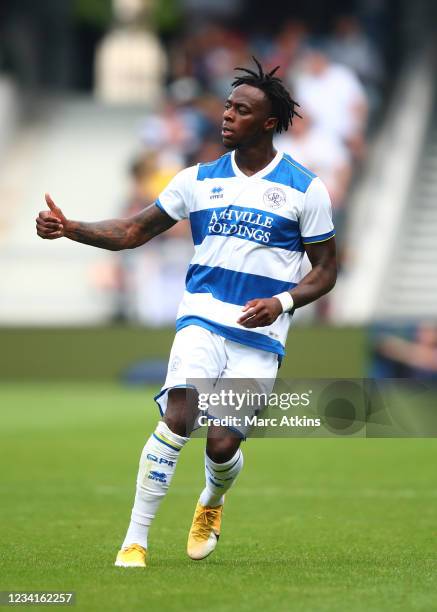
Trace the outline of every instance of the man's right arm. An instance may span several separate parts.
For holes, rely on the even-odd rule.
[[[92,223],[68,220],[59,208],[55,204],[50,196],[46,193],[46,201],[50,211],[41,211],[36,220],[37,234],[44,239],[53,239],[65,237],[78,242],[101,248],[115,251],[135,248],[145,243],[154,237],[162,233],[174,225],[176,221],[154,204],[150,205],[134,216],[124,219],[113,219]]]

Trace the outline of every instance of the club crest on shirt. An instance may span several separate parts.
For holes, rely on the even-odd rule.
[[[264,197],[264,203],[272,209],[278,209],[286,203],[286,196],[283,190],[277,187],[272,187],[267,190],[264,194],[263,199]]]

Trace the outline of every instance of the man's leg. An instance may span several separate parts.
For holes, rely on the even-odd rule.
[[[242,438],[225,427],[211,426],[208,431],[205,459],[205,487],[200,496],[195,512],[188,539],[187,552],[192,559],[197,560],[205,558],[215,549],[220,533],[224,496],[234,482],[243,466],[243,456],[240,446]]]
[[[127,567],[145,566],[145,552],[147,548],[148,531],[160,504],[167,492],[173,476],[179,456],[180,451],[188,440],[195,417],[186,400],[186,389],[173,389],[169,391],[167,409],[163,421],[159,422],[156,429],[147,442],[143,449],[140,460],[134,505],[132,511],[130,524],[120,552],[117,557],[116,565]]]
[[[241,439],[245,438],[248,432],[246,427],[240,429],[241,437],[224,427],[209,427],[205,461],[205,485],[196,508],[188,540],[187,551],[190,557],[197,560],[205,558],[215,549],[220,531],[224,495],[234,482],[243,466],[243,456],[240,449]],[[278,367],[278,358],[276,354],[250,347],[224,339],[224,353],[226,361],[215,387],[216,392],[223,390],[228,393],[230,389],[248,392],[260,392],[269,394],[272,390]],[[209,408],[208,415],[219,417],[229,416],[229,404],[217,407],[218,414],[213,406]],[[249,410],[248,415],[253,413]]]
[[[200,496],[199,502],[204,506],[218,506],[223,504],[223,497],[227,490],[231,487],[243,466],[243,455],[240,447],[241,441],[241,437],[224,427],[211,426],[209,429],[205,457],[205,487]]]

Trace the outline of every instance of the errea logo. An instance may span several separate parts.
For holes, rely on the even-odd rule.
[[[223,197],[223,191],[224,191],[223,187],[219,186],[216,186],[212,188],[210,194],[210,199],[222,199]]]

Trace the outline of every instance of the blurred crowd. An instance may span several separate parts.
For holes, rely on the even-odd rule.
[[[369,128],[382,105],[386,72],[382,51],[355,15],[338,16],[329,35],[318,36],[301,20],[285,20],[275,35],[259,33],[249,35],[240,29],[222,25],[216,20],[202,23],[163,43],[151,30],[142,36],[127,23],[104,38],[96,54],[96,94],[108,102],[119,103],[131,102],[144,104],[148,109],[138,135],[138,153],[130,169],[130,188],[124,212],[133,214],[155,199],[175,173],[188,165],[212,160],[225,153],[220,141],[220,126],[224,102],[235,74],[235,66],[252,66],[254,54],[268,70],[280,65],[278,73],[301,106],[302,119],[296,118],[291,129],[276,138],[275,145],[320,176],[330,192],[341,257],[344,223],[351,186],[366,156]],[[137,252],[123,257],[120,273],[119,317],[137,319],[149,325],[172,324],[183,288],[184,274],[192,252],[188,224],[182,223]],[[321,304],[314,316],[329,316],[329,304]],[[134,62],[122,63],[123,52],[135,58]],[[168,298],[164,307],[159,297],[164,293]]]
[[[369,378],[408,378],[432,381],[437,381],[437,329],[436,324],[424,321],[417,325],[409,326],[403,325],[395,326],[387,324],[373,327],[371,331],[370,343],[371,357]]]

